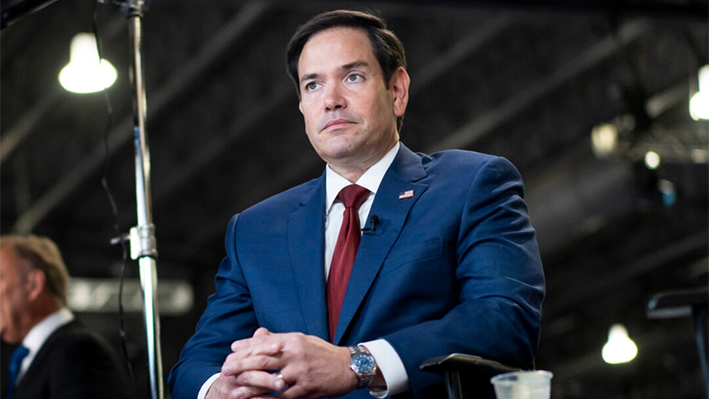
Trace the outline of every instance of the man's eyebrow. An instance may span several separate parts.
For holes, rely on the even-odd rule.
[[[344,65],[341,69],[345,70],[349,70],[360,67],[368,67],[369,63],[365,61],[354,61],[354,62]]]
[[[318,73],[308,73],[310,74],[305,74],[302,78],[301,76],[300,82],[301,84],[306,81],[309,80],[318,78],[321,75]]]
[[[369,67],[369,63],[365,61],[355,61],[348,64],[343,65],[340,69],[345,71],[361,67]],[[300,80],[301,85],[305,81],[313,79],[316,79],[321,75],[318,73],[309,73],[302,76]]]

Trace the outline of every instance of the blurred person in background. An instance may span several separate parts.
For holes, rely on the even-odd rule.
[[[48,238],[35,236],[0,235],[0,338],[8,344],[20,346],[15,350],[8,368],[10,376],[7,386],[2,388],[7,399],[125,399],[132,397],[130,385],[123,366],[107,342],[101,337],[84,326],[67,307],[67,285],[69,276],[60,252],[55,243]]]

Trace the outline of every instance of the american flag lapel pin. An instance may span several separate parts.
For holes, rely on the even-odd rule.
[[[400,200],[413,197],[414,195],[414,190],[408,190],[400,193],[398,198]]]

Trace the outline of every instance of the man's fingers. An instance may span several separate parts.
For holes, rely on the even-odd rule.
[[[272,389],[266,389],[251,387],[243,386],[230,391],[228,398],[253,399],[270,397],[269,393],[273,391]]]
[[[207,398],[238,398],[247,399],[254,398],[269,397],[274,393],[279,392],[285,388],[286,384],[282,377],[278,374],[273,374],[260,371],[248,371],[235,376],[224,376],[223,374],[217,379],[208,392]]]
[[[244,352],[247,356],[251,354],[274,354],[283,348],[283,344],[276,334],[271,334],[266,328],[260,328],[255,332],[253,337],[235,341],[231,345],[231,350],[234,352]]]
[[[232,376],[249,371],[262,371],[277,370],[281,368],[281,360],[277,357],[265,355],[255,355],[246,357],[242,357],[235,353],[231,353],[226,359],[221,369],[221,373],[226,376]]]
[[[301,388],[297,386],[292,386],[278,393],[276,397],[283,399],[298,399],[303,397],[308,393]]]
[[[246,340],[236,341],[231,345],[232,352],[242,357],[245,357],[259,355],[269,355],[271,356],[276,354],[283,349],[283,343],[274,339],[263,339],[266,337],[260,337],[258,338],[251,338]]]
[[[260,327],[254,332],[253,337],[264,336],[268,335],[270,334],[269,330],[264,327]]]
[[[276,373],[271,373],[260,371],[247,371],[236,376],[235,380],[238,385],[259,389],[266,392],[276,391],[280,391],[285,388],[286,384],[281,375]]]
[[[269,387],[247,386],[243,386],[239,384],[236,377],[226,377],[222,375],[215,381],[208,391],[205,399],[221,399],[236,398],[247,399],[268,397],[271,392],[274,392],[274,388]]]

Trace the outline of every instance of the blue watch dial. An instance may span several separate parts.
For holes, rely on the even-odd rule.
[[[363,354],[361,355],[357,355],[354,359],[354,364],[356,368],[360,371],[366,371],[370,370],[374,368],[374,362],[371,356],[368,356]]]

